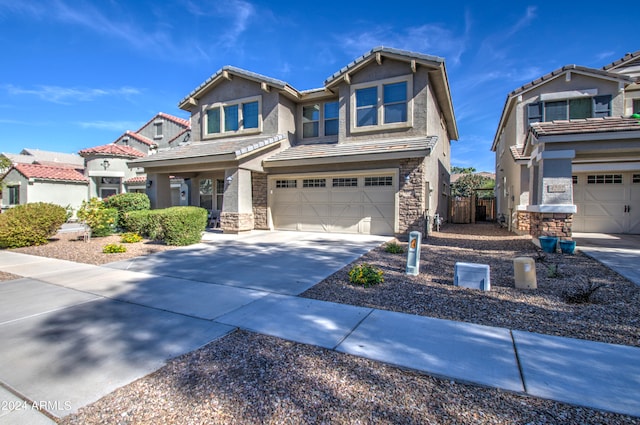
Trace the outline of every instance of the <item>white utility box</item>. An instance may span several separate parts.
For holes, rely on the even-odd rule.
[[[463,287],[488,291],[490,290],[490,266],[486,264],[468,263],[458,262],[455,263],[454,276],[454,285]]]

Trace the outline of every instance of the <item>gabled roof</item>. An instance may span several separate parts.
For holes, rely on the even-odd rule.
[[[636,62],[637,59],[640,59],[640,50],[632,53],[628,53],[623,57],[603,67],[603,70],[608,71],[618,71],[623,68],[631,64],[631,62]]]
[[[495,135],[491,150],[495,151],[500,134],[505,124],[505,120],[508,116],[515,100],[521,95],[527,92],[569,73],[576,73],[619,82],[625,84],[632,84],[634,80],[630,77],[613,72],[609,72],[604,70],[574,65],[566,65],[542,76],[514,90],[508,94],[505,103]]]
[[[297,145],[280,152],[264,160],[265,167],[270,167],[282,165],[289,165],[293,162],[300,161],[322,163],[331,158],[339,158],[344,162],[349,162],[351,157],[358,161],[362,161],[361,156],[369,154],[397,154],[403,157],[412,157],[411,151],[424,155],[426,151],[433,150],[438,140],[437,136],[424,137],[411,139],[379,140],[375,141],[352,143],[342,143]]]
[[[595,118],[568,120],[532,123],[530,130],[533,135],[537,138],[543,136],[560,135],[613,132],[640,131],[640,123],[639,119],[620,117],[605,117],[601,118]]]
[[[13,165],[12,169],[14,169],[24,176],[29,179],[35,179],[59,181],[82,182],[88,182],[87,178],[78,170],[68,167],[61,167],[33,164],[18,163]]]
[[[444,115],[450,139],[457,140],[459,136],[451,96],[450,88],[446,71],[444,59],[440,57],[387,47],[380,46],[374,48],[367,53],[356,59],[325,80],[325,87],[330,88],[340,83],[351,74],[355,73],[362,68],[375,61],[380,62],[385,58],[393,59],[410,63],[412,68],[419,66],[424,66],[428,68],[433,85],[436,98]]]
[[[160,151],[156,154],[129,162],[134,166],[153,166],[159,162],[200,158],[205,159],[210,162],[214,162],[218,160],[237,160],[246,155],[252,152],[256,152],[266,147],[280,142],[287,137],[284,135],[278,135],[271,137],[267,137],[235,139],[226,139],[203,142],[190,143],[170,149]]]
[[[81,150],[79,153],[83,156],[101,155],[116,156],[130,158],[135,158],[147,156],[145,154],[134,148],[129,146],[123,146],[112,143],[106,145],[98,146]]]
[[[234,75],[259,83],[281,90],[290,90],[295,96],[299,96],[299,92],[285,82],[280,80],[269,77],[253,72],[232,66],[228,65],[220,69],[206,80],[180,101],[178,106],[182,109],[189,110],[189,101],[198,99],[220,82],[227,80]]]
[[[190,120],[185,119],[161,112],[160,111],[157,115],[152,118],[139,128],[137,132],[139,132],[153,122],[159,117],[165,119],[174,123],[184,128],[190,128]]]
[[[117,139],[115,143],[120,140],[124,137],[129,137],[134,139],[148,146],[155,146],[156,144],[155,142],[135,132],[127,130],[124,134]]]
[[[84,167],[84,159],[75,154],[41,150],[37,149],[25,148],[20,153],[20,155],[24,155],[31,156],[35,160],[31,162],[47,163],[51,163],[71,165],[82,167]]]

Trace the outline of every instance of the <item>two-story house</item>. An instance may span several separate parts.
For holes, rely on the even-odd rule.
[[[565,66],[541,77],[511,92],[507,97],[491,149],[496,154],[496,186],[497,208],[511,230],[532,236],[551,235],[570,238],[573,232],[640,233],[640,121],[630,117],[640,98],[637,81],[640,65],[637,52],[601,69],[588,68],[574,65]]]
[[[160,112],[136,131],[127,131],[109,144],[83,149],[78,153],[85,159],[86,165],[85,173],[89,181],[89,197],[105,198],[112,195],[125,192],[145,192],[147,179],[142,168],[129,168],[127,164],[131,160],[148,156],[188,141],[190,136],[190,121]],[[186,196],[182,194],[182,200],[180,194],[188,190],[182,181],[174,179],[171,185],[170,195],[172,200],[172,205],[186,205]]]
[[[458,138],[458,134],[444,60],[438,57],[378,46],[329,77],[319,89],[300,91],[283,81],[230,66],[223,67],[185,97],[178,106],[191,113],[192,138],[181,146],[130,162],[130,167],[143,167],[148,176],[147,191],[155,208],[171,205],[168,188],[171,176],[182,177],[188,184],[189,205],[199,205],[219,213],[221,227],[226,233],[259,229],[386,234],[404,234],[412,230],[424,231],[427,217],[438,213],[446,217],[449,191],[450,141]]]

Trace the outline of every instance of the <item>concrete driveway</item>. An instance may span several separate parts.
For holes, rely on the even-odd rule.
[[[634,283],[640,286],[640,269],[637,265],[640,258],[640,235],[620,234],[588,233],[574,233],[572,236],[576,243],[577,249],[605,265]]]
[[[0,283],[0,402],[18,395],[23,399],[47,403],[46,410],[58,416],[63,416],[159,368],[169,359],[194,350],[232,331],[234,326],[213,320],[271,294],[297,295],[389,238],[384,237],[283,232],[254,232],[244,235],[207,234],[205,242],[137,259],[100,266],[94,266],[0,251],[0,269],[26,278]],[[17,424],[18,416],[12,415],[9,421]]]

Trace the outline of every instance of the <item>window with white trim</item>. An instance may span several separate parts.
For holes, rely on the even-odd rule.
[[[393,177],[391,176],[373,176],[371,177],[365,177],[364,182],[365,187],[382,186],[392,186],[393,184]]]
[[[302,137],[306,139],[327,136],[333,136],[338,134],[339,110],[339,104],[336,100],[331,102],[318,103],[310,105],[304,105],[302,108]]]
[[[261,112],[261,97],[255,97],[243,99],[233,102],[227,102],[217,103],[207,106],[204,111],[203,128],[204,137],[212,137],[231,134],[260,132],[262,119]]]
[[[297,188],[297,180],[276,180],[276,188]]]
[[[600,174],[598,175],[587,175],[587,184],[623,184],[622,174]]]
[[[374,83],[364,83],[351,86],[351,107],[352,111],[351,126],[351,131],[361,131],[374,130],[380,128],[397,128],[410,127],[412,123],[412,95],[413,89],[411,76],[405,76],[378,81]]]

